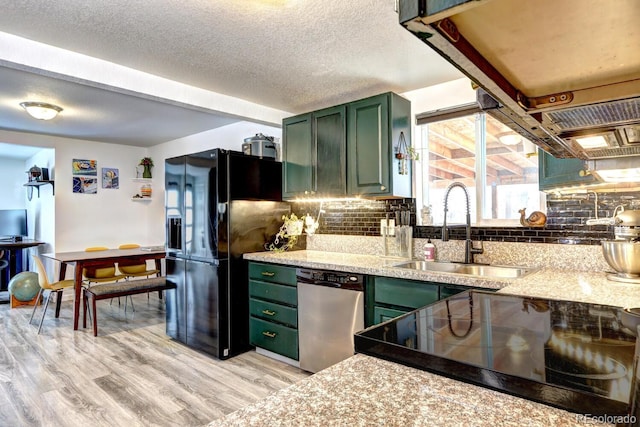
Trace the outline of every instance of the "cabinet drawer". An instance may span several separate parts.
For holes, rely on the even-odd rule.
[[[286,285],[282,285],[273,283],[269,283],[256,280],[249,280],[249,292],[251,297],[287,304],[293,306],[297,306],[297,288]]]
[[[436,284],[410,281],[402,279],[383,277],[376,277],[374,286],[375,300],[377,302],[415,309],[432,303],[438,301],[439,297],[439,286]]]
[[[404,311],[382,307],[375,306],[374,309],[374,324],[376,324],[384,322],[405,314],[405,313],[409,311]]]
[[[297,327],[297,309],[295,308],[274,303],[250,298],[250,314],[255,317],[258,317],[265,320],[286,324],[292,327]]]
[[[296,269],[294,268],[283,266],[268,264],[257,263],[251,262],[249,265],[249,278],[263,281],[274,282],[287,285],[296,286]]]
[[[252,345],[266,349],[293,359],[298,360],[298,330],[262,320],[260,319],[250,318],[250,337]]]

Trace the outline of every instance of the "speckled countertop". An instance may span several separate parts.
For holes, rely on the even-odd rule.
[[[581,426],[587,424],[606,425],[572,413],[531,401],[365,355],[356,355],[274,394],[265,399],[211,423],[210,427],[219,426],[449,426]],[[287,265],[464,285],[535,297],[563,299],[620,306],[640,306],[640,285],[627,284],[608,280],[604,271],[579,271],[544,267],[529,275],[518,279],[492,279],[446,273],[426,272],[392,267],[403,260],[392,260],[372,255],[306,250],[282,253],[265,252],[244,255],[248,260]]]
[[[210,423],[209,427],[246,426],[387,426],[392,427],[421,426],[569,426],[586,425],[579,415],[527,400],[372,357],[358,354],[274,394],[258,402]]]
[[[392,266],[403,261],[398,259],[387,259],[379,256],[307,250],[281,253],[265,252],[245,254],[245,259],[277,264],[348,272],[436,282],[499,290],[501,292],[534,297],[561,299],[626,307],[640,307],[640,285],[612,281],[607,279],[607,273],[602,271],[595,272],[570,270],[554,268],[541,268],[537,271],[526,276],[514,279],[500,278],[485,278],[458,274],[422,271],[395,267]]]

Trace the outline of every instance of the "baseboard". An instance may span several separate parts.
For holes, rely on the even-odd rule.
[[[299,368],[300,366],[298,361],[279,354],[273,352],[256,346],[256,353],[260,354],[265,356]]]

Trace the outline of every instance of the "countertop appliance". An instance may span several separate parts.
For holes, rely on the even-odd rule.
[[[400,23],[466,75],[499,102],[487,112],[556,157],[574,157],[584,159],[598,159],[640,155],[640,56],[636,52],[640,41],[640,28],[637,24],[638,4],[636,0],[619,0],[613,4],[596,0],[538,0],[530,2],[514,2],[510,0],[461,0],[444,2],[425,0],[399,0]]]
[[[604,257],[607,262],[617,273],[608,274],[607,278],[611,280],[630,283],[636,283],[640,284],[640,210],[623,210],[614,217],[614,234],[615,240],[603,240],[601,243]]]
[[[547,404],[577,413],[600,415],[625,415],[629,409],[634,365],[636,334],[622,322],[622,308],[603,305],[527,297],[483,291],[466,291],[360,332],[355,337],[356,351]]]
[[[252,137],[245,139],[242,145],[242,150],[245,154],[252,155],[264,158],[268,158],[277,159],[277,145],[274,140],[274,137],[266,136],[260,133]]]
[[[354,355],[353,335],[364,328],[364,275],[302,268],[296,270],[298,293],[298,312],[299,358],[300,368],[310,372],[317,372]]]
[[[169,336],[187,345],[220,358],[226,358],[249,350],[248,265],[242,258],[243,253],[265,251],[264,245],[277,233],[282,222],[282,215],[291,213],[289,204],[281,202],[281,163],[216,148],[215,150],[167,159],[165,165],[166,253],[166,279],[177,287],[166,292],[166,331]]]

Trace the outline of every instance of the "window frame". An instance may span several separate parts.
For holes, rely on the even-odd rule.
[[[486,149],[486,118],[488,113],[480,108],[476,102],[458,106],[415,115],[416,116],[414,137],[415,147],[421,158],[428,162],[429,157],[428,138],[425,138],[427,124],[474,115],[476,121],[475,132],[476,143],[475,158],[475,216],[472,216],[472,225],[478,227],[517,227],[521,225],[519,219],[502,219],[484,218],[484,206],[486,194],[486,184],[487,180],[486,171],[487,156]],[[434,205],[435,201],[424,202],[429,199],[429,184],[425,185],[423,178],[425,167],[421,166],[414,168],[414,191],[418,216],[423,206]],[[538,194],[540,198],[540,210],[546,213],[546,202],[545,193],[538,190]],[[481,116],[484,120],[478,120]],[[425,139],[427,144],[425,148]],[[420,218],[420,226],[422,221]]]

